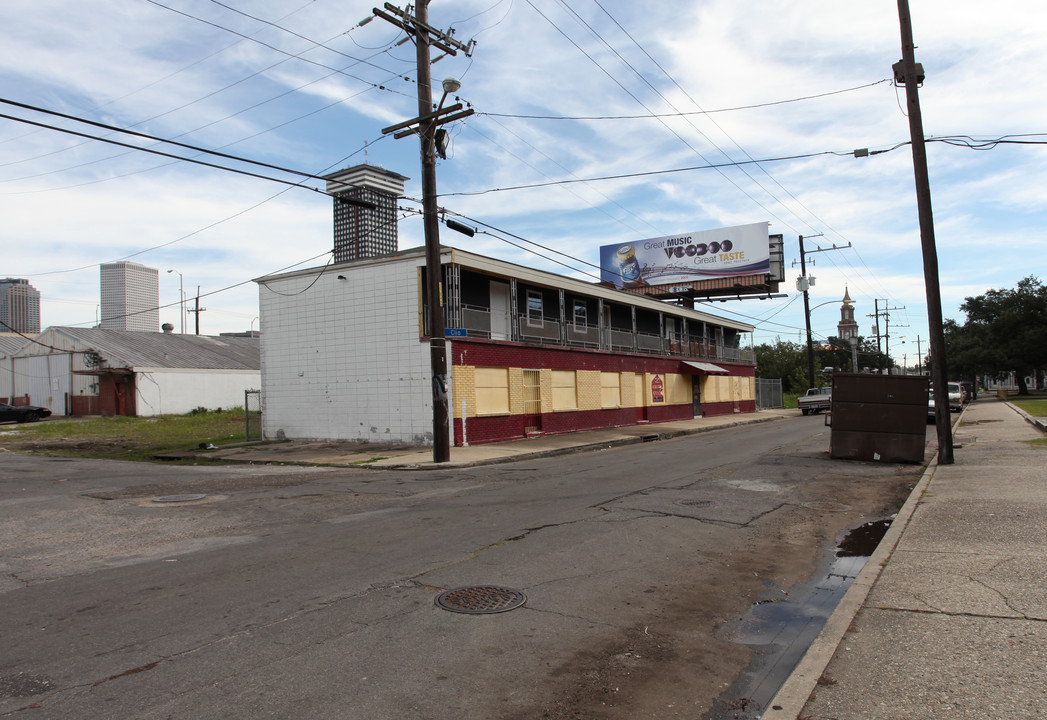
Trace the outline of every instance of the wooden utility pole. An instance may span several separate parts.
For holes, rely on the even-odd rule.
[[[802,290],[805,314],[806,336],[808,382],[808,388],[815,388],[814,371],[814,359],[811,324],[809,298],[808,287],[809,289],[809,280],[807,276],[806,269],[804,242],[804,237],[800,234],[799,239],[800,260],[801,258]]]
[[[814,282],[806,276],[806,255],[850,248],[851,242],[846,246],[838,246],[834,243],[831,248],[821,248],[811,251],[805,251],[804,236],[800,235],[799,240],[799,246],[802,277],[798,282],[798,288],[802,291],[804,303],[806,331],[807,363],[809,387],[815,387],[814,374],[814,354],[810,315],[809,296],[808,289]],[[820,233],[809,237],[823,237]]]
[[[428,0],[419,0],[413,15],[385,2],[385,11],[375,8],[372,13],[414,36],[417,57],[418,117],[383,129],[383,134],[398,131],[393,137],[398,138],[418,133],[420,138],[422,177],[423,220],[426,254],[426,290],[428,317],[428,333],[432,371],[433,461],[438,464],[450,460],[450,437],[445,326],[442,285],[442,274],[436,182],[436,129],[438,125],[474,114],[472,108],[463,112],[460,104],[443,109],[443,102],[450,91],[450,79],[445,82],[440,106],[434,109],[432,95],[430,46],[434,45],[447,54],[455,55],[459,49],[469,55],[473,44],[463,44],[447,34],[428,25]]]
[[[935,412],[938,446],[938,464],[943,465],[954,464],[952,432],[948,399],[948,381],[938,268],[925,140],[920,107],[918,89],[924,78],[923,68],[915,62],[911,17],[907,0],[898,0],[901,35],[902,60],[893,66],[896,83],[905,85],[912,149],[923,259],[929,328],[929,347],[932,366],[932,382],[935,394]]]
[[[198,286],[197,294],[195,300],[195,307],[187,309],[187,312],[193,313],[195,317],[195,334],[200,336],[200,313],[206,311],[206,308],[200,308],[200,286]]]

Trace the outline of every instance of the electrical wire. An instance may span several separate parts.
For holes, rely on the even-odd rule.
[[[330,70],[367,84],[373,84],[362,78],[340,71],[325,64],[294,54],[290,53],[275,46],[213,22],[171,7],[156,0],[145,0],[147,2],[175,13],[237,36],[263,46],[278,53],[325,69]],[[387,73],[398,74],[374,64],[332,49],[318,42],[304,38],[318,47],[322,47],[352,60],[356,63],[363,63]],[[252,16],[247,16],[260,21],[266,22]],[[413,82],[407,77],[403,79]]]
[[[759,160],[737,161],[679,168],[612,175],[578,179],[571,179],[496,188],[479,191],[456,192],[443,194],[440,197],[483,195],[496,192],[502,192],[570,184],[634,178],[710,169],[718,169],[759,163],[776,162],[809,158],[827,155],[850,156],[850,152],[823,151],[795,155],[767,158]]]
[[[251,177],[303,188],[322,194],[326,194],[324,191],[287,180],[276,178],[216,164],[163,152],[149,148],[141,147],[103,137],[91,135],[60,127],[0,113],[1,118],[23,123],[97,141],[195,164],[215,169],[223,170]],[[291,170],[281,170],[287,172],[317,179],[323,179],[319,177]]]
[[[500,113],[490,112],[477,112],[476,116],[484,116],[523,119],[558,121],[594,121],[617,120],[641,120],[659,118],[672,118],[718,114],[744,110],[764,108],[822,98],[869,88],[887,82],[891,79],[882,79],[878,81],[844,89],[783,100],[717,109],[634,115],[569,116],[556,116]]]

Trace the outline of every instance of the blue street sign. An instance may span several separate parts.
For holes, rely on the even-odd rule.
[[[467,330],[463,328],[445,328],[445,337],[467,337]]]

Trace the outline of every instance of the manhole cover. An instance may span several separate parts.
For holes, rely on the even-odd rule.
[[[181,495],[174,495],[159,497],[152,499],[152,503],[181,503],[197,501],[207,498],[206,494],[183,494]]]
[[[689,507],[705,507],[713,505],[713,500],[691,499],[683,499],[676,502],[676,504]]]
[[[526,602],[526,596],[519,591],[499,586],[484,585],[465,587],[449,590],[439,595],[436,599],[436,604],[443,609],[458,613],[475,614],[487,614],[505,612],[521,606]]]

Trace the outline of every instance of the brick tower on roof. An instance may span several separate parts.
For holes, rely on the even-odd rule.
[[[341,170],[326,176],[327,192],[334,197],[334,262],[339,263],[394,253],[398,250],[397,204],[404,191],[406,177],[371,165],[363,164]]]

